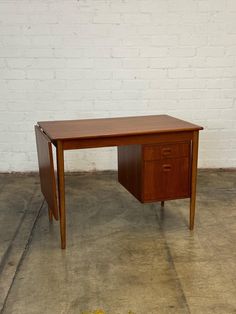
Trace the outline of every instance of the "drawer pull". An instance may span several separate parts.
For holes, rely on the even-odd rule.
[[[169,164],[163,164],[162,167],[163,171],[167,171],[165,172],[170,171],[171,171],[171,165]]]
[[[163,154],[161,155],[167,156],[171,154],[171,148],[163,148],[161,153]]]

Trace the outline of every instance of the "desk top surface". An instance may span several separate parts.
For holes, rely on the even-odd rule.
[[[152,115],[148,116],[123,117],[111,118],[94,119],[74,120],[52,121],[42,121],[37,123],[49,137],[52,140],[65,140],[86,138],[109,137],[131,135],[149,134],[184,131],[191,131],[204,129],[202,127],[176,118],[166,115]]]

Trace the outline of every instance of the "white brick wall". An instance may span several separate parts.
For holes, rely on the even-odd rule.
[[[1,0],[0,7],[0,171],[24,171],[37,170],[36,152],[33,125],[39,120],[62,119],[72,119],[165,113],[197,123],[206,127],[200,137],[200,167],[236,167],[236,0],[43,0]],[[66,152],[66,167],[70,170],[116,169],[116,153],[114,148],[100,149]]]

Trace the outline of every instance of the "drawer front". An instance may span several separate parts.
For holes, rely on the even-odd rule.
[[[190,142],[180,142],[178,143],[168,143],[162,144],[146,145],[145,144],[143,153],[144,155],[144,160],[160,160],[170,158],[189,157],[190,149]]]
[[[143,176],[143,201],[145,202],[156,201],[179,198],[190,197],[190,161],[188,157],[183,157],[181,158],[169,159],[150,161],[144,161]]]

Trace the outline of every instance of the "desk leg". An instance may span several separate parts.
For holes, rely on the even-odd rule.
[[[57,166],[58,186],[59,206],[60,224],[61,244],[61,248],[64,249],[66,248],[66,226],[65,205],[65,189],[64,168],[64,152],[61,141],[57,141]]]
[[[51,209],[51,208],[48,207],[48,211],[49,221],[52,222],[53,220],[53,213]]]
[[[192,146],[192,159],[191,172],[192,170],[191,177],[191,189],[190,208],[190,222],[189,229],[192,230],[193,230],[194,226],[195,208],[196,196],[196,187],[197,175],[197,171],[198,151],[198,136],[199,132],[198,131],[194,131],[193,135]]]

